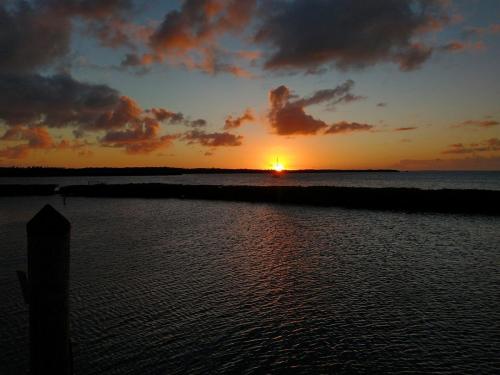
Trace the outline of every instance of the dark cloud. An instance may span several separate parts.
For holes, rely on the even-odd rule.
[[[151,113],[158,121],[173,124],[179,124],[195,128],[204,127],[207,125],[207,121],[204,119],[200,119],[192,120],[187,117],[183,114],[179,112],[176,113],[162,108],[153,108],[145,112]]]
[[[73,126],[88,129],[97,129],[122,126],[126,116],[131,115],[136,110],[131,100],[120,96],[116,90],[104,85],[96,85],[79,82],[66,75],[58,75],[46,77],[34,74],[27,75],[0,75],[0,91],[9,94],[0,96],[0,119],[10,126],[21,125],[45,125],[49,127],[58,127]]]
[[[132,0],[108,0],[104,1],[100,0],[38,0],[39,3],[50,9],[55,13],[61,16],[69,15],[72,16],[78,16],[89,19],[102,19],[114,15],[118,12],[126,11],[132,9]]]
[[[401,71],[411,71],[416,69],[420,67],[423,63],[429,59],[433,52],[433,48],[424,45],[420,43],[416,43],[399,52],[394,55],[394,59],[399,65]]]
[[[308,97],[300,98],[290,92],[287,86],[281,86],[271,91],[269,95],[270,107],[269,116],[270,123],[278,135],[314,135],[321,131],[325,131],[329,133],[338,133],[343,132],[344,126],[347,132],[349,123],[342,123],[330,125],[321,120],[316,119],[305,112],[305,108],[312,105],[322,104],[326,104],[331,107],[341,103],[348,103],[356,100],[360,100],[362,97],[353,95],[351,92],[354,82],[349,80],[333,89],[323,90],[317,91]],[[365,127],[351,130],[367,130]]]
[[[491,138],[478,143],[473,143],[466,145],[461,143],[455,144],[450,145],[448,149],[442,152],[444,154],[471,154],[483,152],[491,152],[500,151],[500,139],[496,138]]]
[[[328,102],[329,107],[333,107],[337,104],[342,103],[348,103],[360,100],[365,98],[361,96],[352,95],[351,91],[354,86],[354,81],[348,79],[346,82],[338,86],[333,89],[327,89],[316,91],[315,93],[308,97],[295,101],[294,104],[301,107],[305,107],[309,106],[323,103]]]
[[[8,9],[5,5],[0,5],[0,73],[13,72],[28,72],[48,65],[67,54],[69,50],[71,27],[71,20],[62,16],[59,20],[57,16],[51,9],[41,5],[37,7],[27,2],[17,2],[14,6]]]
[[[334,1],[314,0],[271,0],[261,2],[260,13],[262,19],[255,37],[255,42],[268,44],[274,50],[265,63],[266,69],[298,69],[315,70],[324,65],[334,65],[342,69],[367,67],[381,62],[393,62],[398,64],[403,71],[415,69],[424,63],[432,54],[432,48],[416,41],[420,34],[436,29],[448,22],[448,11],[442,0],[338,0]]]
[[[117,48],[123,46],[133,47],[134,41],[145,41],[150,32],[148,28],[126,21],[127,17],[131,16],[134,8],[132,0],[42,0],[38,0],[59,19],[66,18],[73,18],[77,17],[84,21],[87,33],[97,38],[101,44],[107,47]]]
[[[168,122],[173,124],[177,124],[184,123],[185,119],[183,114],[179,112],[176,113],[162,108],[153,108],[147,111],[153,114],[153,115],[158,121],[163,122]]]
[[[160,126],[158,120],[148,117],[146,117],[142,122],[136,123],[124,130],[112,131],[108,131],[104,137],[100,140],[103,145],[111,147],[124,148],[127,153],[132,154],[147,154],[162,148],[168,147],[177,136],[171,135],[159,136]]]
[[[207,133],[203,131],[198,130],[194,130],[184,134],[182,137],[183,140],[188,142],[188,144],[199,144],[206,147],[238,146],[242,145],[243,136],[240,136],[225,132],[219,133]]]
[[[244,123],[250,122],[255,120],[253,113],[250,109],[247,109],[242,115],[238,117],[228,116],[225,121],[225,124],[224,129],[226,130],[233,129],[241,127]]]
[[[40,68],[47,67],[65,57],[70,52],[70,44],[73,27],[73,18],[78,17],[93,27],[98,27],[116,21],[121,13],[131,9],[131,2],[127,0],[111,0],[107,1],[87,0],[36,0],[31,2],[18,0],[7,3],[0,4],[0,73],[9,73],[32,72]],[[102,40],[112,39],[111,35],[101,32]],[[124,27],[120,28],[123,34]],[[95,33],[98,38],[100,33]],[[112,30],[119,30],[117,27]]]
[[[400,132],[401,131],[410,131],[418,129],[418,127],[402,127],[394,129],[394,131]]]

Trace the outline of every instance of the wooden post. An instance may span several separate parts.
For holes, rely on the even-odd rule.
[[[37,213],[27,225],[28,245],[29,319],[30,353],[30,361],[31,375],[51,374],[56,375],[69,375],[72,371],[69,314],[69,271],[70,249],[70,222],[50,205],[46,205],[41,211]]]

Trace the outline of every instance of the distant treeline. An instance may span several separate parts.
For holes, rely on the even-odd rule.
[[[0,168],[0,177],[47,177],[70,176],[153,176],[170,175],[193,174],[221,174],[260,173],[268,173],[268,170],[250,169],[231,169],[209,168],[197,168],[191,169],[183,168],[161,167],[144,167],[122,168],[58,168],[32,167],[24,168],[9,167],[5,168]],[[297,170],[289,171],[286,173],[334,173],[357,172],[361,173],[374,172],[398,172],[400,171],[387,169],[381,170],[341,170],[323,169],[319,170],[311,169]]]

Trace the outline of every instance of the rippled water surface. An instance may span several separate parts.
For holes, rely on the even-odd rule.
[[[25,223],[46,203],[50,202],[72,221],[71,317],[77,374],[342,373],[385,373],[500,374],[500,248],[500,219],[496,217],[401,213],[227,202],[163,200],[70,198],[64,208],[57,197],[33,198],[0,198],[0,374],[23,374],[27,368],[27,307],[23,303],[15,272],[26,265]]]

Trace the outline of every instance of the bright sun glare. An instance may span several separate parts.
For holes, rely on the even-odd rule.
[[[284,168],[283,164],[282,164],[278,162],[277,162],[273,164],[273,168],[276,172],[280,172],[284,170]]]

